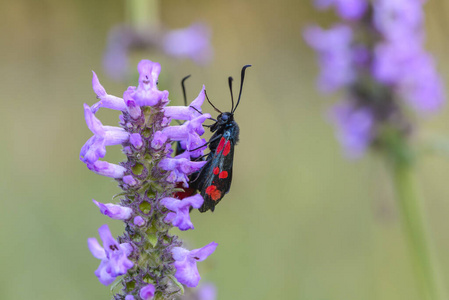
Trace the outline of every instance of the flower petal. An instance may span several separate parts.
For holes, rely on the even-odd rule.
[[[93,105],[91,109],[93,113],[96,113],[100,107],[103,107],[116,110],[125,111],[126,107],[125,102],[121,98],[107,94],[104,88],[100,83],[97,76],[93,70],[93,76],[92,83],[94,91],[97,95],[97,96],[100,100],[100,101]]]
[[[145,286],[140,290],[139,295],[143,300],[148,300],[153,298],[155,292],[155,288],[154,285],[150,284],[149,284]]]
[[[106,254],[104,249],[101,247],[96,238],[89,238],[88,241],[88,245],[89,249],[94,257],[98,259],[104,259],[106,258]]]
[[[94,204],[98,206],[100,208],[100,212],[105,215],[108,216],[113,219],[122,220],[126,220],[130,218],[132,214],[132,209],[128,207],[124,207],[122,206],[109,203],[107,204],[100,203],[96,201],[93,199]]]
[[[190,256],[194,258],[194,259],[198,261],[202,261],[206,259],[207,257],[213,253],[218,245],[217,243],[213,242],[212,242],[207,245],[201,248],[192,250],[189,255]]]
[[[101,283],[106,286],[110,284],[115,281],[116,276],[114,276],[110,273],[109,268],[109,264],[107,260],[103,260],[95,272],[95,274]]]
[[[124,167],[114,164],[109,163],[105,161],[97,161],[93,163],[88,163],[87,166],[90,170],[100,175],[115,178],[121,178],[123,177],[126,170]]]

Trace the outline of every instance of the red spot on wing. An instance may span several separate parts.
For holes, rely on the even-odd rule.
[[[220,151],[221,152],[225,145],[225,139],[226,138],[222,137],[216,150],[217,155]]]
[[[226,171],[222,171],[221,173],[220,171],[219,178],[222,179],[229,177],[228,176],[228,172]]]
[[[227,142],[224,148],[223,155],[225,156],[229,154],[231,146],[230,141],[227,141]]]
[[[220,171],[218,167],[215,167],[213,171],[214,174],[217,175],[218,175]]]
[[[215,185],[211,185],[207,187],[205,193],[210,196],[212,200],[216,201],[216,200],[220,199],[221,195],[221,193],[217,188]]]

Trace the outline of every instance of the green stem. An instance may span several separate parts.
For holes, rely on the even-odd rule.
[[[129,23],[136,28],[142,30],[148,30],[148,28],[158,29],[160,25],[159,8],[159,0],[126,0],[126,16]]]
[[[443,291],[438,277],[438,273],[434,264],[434,259],[429,236],[427,229],[427,222],[425,218],[425,213],[423,205],[417,191],[416,181],[413,171],[413,161],[408,155],[404,155],[408,151],[400,151],[408,149],[402,140],[402,142],[397,140],[396,146],[391,153],[400,154],[390,156],[392,164],[392,169],[395,189],[398,200],[398,204],[402,219],[403,229],[407,239],[410,250],[417,282],[418,288],[421,294],[421,299],[426,300],[439,300],[446,299],[443,295]]]

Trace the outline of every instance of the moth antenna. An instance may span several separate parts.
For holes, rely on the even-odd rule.
[[[205,91],[205,95],[207,100],[214,109],[216,111],[221,114],[222,114],[222,112],[214,106],[210,100],[209,100],[206,90]]]
[[[233,114],[238,106],[241,98],[242,91],[244,80],[245,74],[245,70],[249,67],[251,67],[251,65],[246,65],[242,68],[241,75],[241,81],[239,95],[238,99],[237,104],[233,110],[230,112]]]
[[[234,109],[234,103],[233,94],[232,83],[233,79],[234,78],[230,77],[229,76],[228,81],[231,97],[232,104],[231,113]]]
[[[182,89],[183,93],[184,101],[184,105],[187,106],[187,99],[186,95],[185,82],[190,76],[191,78],[191,75],[187,75],[189,76],[184,77],[181,82]]]
[[[200,111],[196,108],[192,106],[189,106],[189,108],[191,108],[195,110],[197,112],[202,115],[202,112]]]

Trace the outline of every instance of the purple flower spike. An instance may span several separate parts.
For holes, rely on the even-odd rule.
[[[337,137],[346,153],[349,158],[357,158],[362,156],[372,141],[374,120],[372,113],[366,108],[355,108],[349,103],[344,102],[334,106],[331,115],[331,120],[335,123],[337,132]]]
[[[205,24],[199,23],[195,23],[186,28],[171,31],[164,36],[163,46],[166,53],[172,56],[182,58],[186,57],[191,59],[198,64],[205,64],[211,61],[213,56],[213,50],[209,40],[211,35],[210,30]]]
[[[191,174],[199,170],[205,165],[207,161],[202,161],[194,162],[196,161],[191,161],[185,158],[165,158],[159,163],[159,167],[167,171],[171,171],[170,175],[167,177],[167,181],[175,183],[182,182],[184,187],[188,187],[188,179],[187,175]]]
[[[159,63],[148,61],[150,60],[143,60],[138,63],[139,79],[139,85],[134,95],[134,98],[139,106],[153,106],[157,104],[162,100],[168,99],[168,91],[159,91],[157,88],[157,83],[159,74],[161,70],[161,67]]]
[[[321,73],[318,82],[319,89],[324,92],[331,92],[346,85],[351,84],[355,79],[355,71],[353,67],[354,59],[354,53],[351,47],[353,33],[350,27],[342,25],[338,25],[328,30],[324,30],[316,26],[308,27],[304,33],[304,37],[307,43],[318,52]]]
[[[195,229],[190,219],[189,211],[191,206],[192,207],[197,209],[200,208],[204,201],[203,197],[199,194],[195,195],[190,197],[187,197],[181,200],[172,197],[168,197],[161,199],[161,204],[165,206],[168,209],[172,211],[168,213],[164,221],[172,223],[172,225],[177,227],[183,231],[191,229]]]
[[[118,127],[108,126],[103,126],[101,122],[95,116],[87,104],[84,104],[85,118],[88,127],[94,134],[94,136],[88,140],[81,150],[80,155],[80,160],[86,163],[92,163],[96,162],[99,158],[103,158],[106,154],[106,150],[105,146],[121,144],[127,140],[128,140],[129,134],[123,129]]]
[[[201,261],[205,260],[208,256],[214,252],[218,244],[213,242],[201,248],[190,251],[181,247],[176,247],[172,249],[173,260],[175,260],[174,265],[176,269],[175,278],[181,283],[189,287],[196,287],[201,279],[196,264],[197,261]]]
[[[153,298],[154,297],[155,289],[154,285],[150,284],[149,284],[145,286],[140,290],[139,295],[143,300],[149,300]]]
[[[189,286],[197,285],[200,277],[196,268],[196,261],[203,260],[215,250],[217,244],[213,243],[201,249],[190,251],[180,248],[183,243],[170,229],[177,227],[181,230],[194,229],[189,213],[192,208],[200,208],[205,201],[200,194],[194,196],[173,192],[181,187],[188,188],[189,176],[203,167],[208,161],[192,159],[203,154],[207,141],[199,136],[204,133],[203,122],[211,116],[200,111],[205,99],[205,89],[204,85],[196,99],[191,102],[189,107],[166,108],[169,102],[167,91],[158,91],[157,80],[162,67],[157,63],[144,59],[138,65],[139,83],[137,87],[131,86],[123,93],[123,100],[108,95],[94,73],[93,86],[101,101],[93,106],[84,105],[86,123],[93,135],[82,148],[80,157],[90,170],[100,175],[114,178],[122,192],[117,195],[120,199],[119,203],[102,203],[92,200],[101,213],[111,218],[123,221],[125,232],[116,239],[113,238],[106,224],[98,230],[104,246],[101,246],[95,238],[88,239],[89,250],[102,262],[95,273],[101,283],[107,285],[119,280],[125,283],[125,288],[115,292],[112,298],[125,300],[168,299],[179,299],[182,295],[182,284],[176,281],[174,276]],[[107,107],[122,110],[118,120],[118,127],[104,126],[95,115],[99,107]],[[107,146],[121,144],[122,152],[127,156],[121,163],[115,164],[104,161]],[[184,120],[183,126],[170,126],[173,120]],[[180,155],[173,154],[175,146],[184,149]],[[199,300],[213,300],[207,297],[202,299],[197,293],[191,295]],[[163,38],[158,35],[156,39]]]
[[[325,9],[331,6],[335,6],[339,15],[344,19],[350,20],[354,20],[359,19],[363,16],[366,11],[368,7],[368,4],[366,0],[316,0],[315,2],[316,6],[320,9]],[[392,1],[388,0],[386,1]]]
[[[211,283],[207,283],[200,286],[197,293],[198,295],[198,299],[201,300],[216,300],[217,296],[217,290],[215,285]]]
[[[92,71],[93,75],[92,83],[94,92],[95,92],[100,101],[93,105],[91,109],[93,113],[96,113],[100,107],[103,107],[111,109],[123,111],[126,110],[126,106],[124,100],[118,97],[110,95],[107,94],[106,91],[99,81],[98,77],[94,71]]]
[[[133,247],[127,243],[119,244],[111,235],[108,225],[102,225],[98,231],[101,239],[103,243],[103,247],[101,247],[96,238],[88,238],[88,244],[89,248],[94,257],[102,260],[99,267],[95,272],[96,275],[101,283],[105,285],[109,285],[114,281],[116,277],[126,274],[127,270],[133,267],[134,263],[127,258],[133,252]]]
[[[128,207],[124,207],[119,205],[109,203],[107,204],[100,203],[93,199],[94,204],[98,206],[99,208],[101,213],[113,219],[122,220],[126,220],[130,218],[132,214],[132,209]]]
[[[117,178],[121,178],[123,177],[126,170],[124,167],[104,161],[97,161],[93,163],[88,163],[87,166],[90,170],[100,175],[108,177]]]
[[[184,120],[191,120],[201,115],[201,107],[205,99],[205,87],[203,84],[203,87],[197,98],[188,106],[170,106],[166,107],[164,112],[165,116],[169,117],[173,119]]]
[[[135,133],[131,134],[129,139],[131,144],[137,149],[140,149],[143,145],[143,141],[141,135],[138,133]]]

